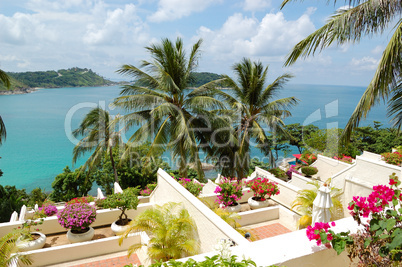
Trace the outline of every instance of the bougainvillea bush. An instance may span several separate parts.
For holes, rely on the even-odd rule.
[[[44,206],[39,208],[39,212],[45,213],[43,214],[47,216],[52,216],[56,214],[57,214],[58,210],[56,206],[52,205],[46,205],[48,206]]]
[[[191,193],[195,196],[198,197],[200,194],[202,190],[203,186],[204,185],[200,183],[195,180],[192,180],[188,178],[180,178],[179,181],[180,184],[184,187]]]
[[[229,206],[237,204],[237,201],[241,198],[243,194],[242,191],[242,187],[241,183],[238,182],[236,178],[231,179],[229,178],[222,177],[222,178],[215,190],[214,193],[218,194],[217,198],[219,203],[224,206]]]
[[[395,152],[391,153],[385,153],[381,154],[381,155],[386,163],[394,165],[400,166],[402,162],[402,154],[398,152]]]
[[[253,192],[255,200],[258,200],[263,201],[270,198],[273,195],[278,195],[280,192],[278,185],[278,183],[268,180],[270,179],[264,178],[255,178],[247,183],[247,184]]]
[[[300,158],[300,160],[305,162],[309,165],[311,165],[313,163],[317,160],[317,156],[313,155],[315,154],[303,153]]]
[[[292,178],[292,173],[296,173],[297,174],[302,175],[302,173],[298,171],[297,167],[295,166],[297,165],[291,165],[287,171],[286,170],[286,175],[290,178]]]
[[[139,194],[142,196],[149,196],[156,187],[158,185],[155,183],[153,184],[147,184],[146,188],[142,190],[141,190]]]
[[[334,159],[347,163],[352,164],[353,162],[353,158],[349,156],[343,154],[342,156],[334,156]]]
[[[400,186],[401,182],[395,174],[390,175],[389,185],[380,185],[374,186],[371,194],[367,197],[353,197],[353,201],[349,203],[348,207],[354,219],[358,224],[363,226],[363,229],[354,234],[347,232],[335,234],[327,225],[315,224],[311,229],[306,232],[309,239],[317,241],[317,244],[323,243],[324,244],[331,243],[332,247],[337,251],[338,255],[346,248],[351,259],[355,258],[359,259],[359,266],[401,266],[402,262],[402,196]]]
[[[73,233],[79,233],[86,232],[87,228],[95,221],[96,217],[96,211],[94,207],[86,203],[75,203],[66,205],[64,209],[60,211],[61,212],[57,215],[59,224],[66,229],[71,229]]]

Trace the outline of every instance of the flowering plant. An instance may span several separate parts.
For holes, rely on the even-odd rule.
[[[385,153],[381,154],[381,155],[386,162],[386,163],[394,165],[400,166],[402,162],[402,154],[400,152],[396,151],[397,152],[389,153]]]
[[[289,169],[286,172],[287,176],[290,178],[292,178],[292,173],[295,173],[301,175],[302,173],[298,171],[296,165],[291,165]]]
[[[200,194],[202,190],[203,186],[204,185],[200,183],[195,180],[192,180],[188,178],[180,178],[179,181],[180,184],[184,187],[191,193],[195,196],[198,197]]]
[[[44,219],[35,220],[27,219],[22,225],[22,227],[18,227],[18,229],[22,229],[21,234],[21,239],[24,240],[33,240],[31,233],[32,232],[31,227],[32,227],[43,224]],[[38,228],[34,228],[34,231],[40,231],[40,229]]]
[[[334,159],[347,163],[350,163],[351,164],[353,160],[353,158],[349,156],[343,154],[342,156],[334,156]]]
[[[355,196],[349,204],[348,208],[356,222],[364,226],[363,230],[358,231],[358,233],[350,236],[348,231],[336,234],[331,230],[321,225],[315,228],[320,233],[320,237],[311,235],[311,230],[307,233],[310,240],[315,239],[325,244],[330,241],[333,247],[339,255],[347,247],[350,259],[358,257],[362,266],[389,266],[393,264],[400,264],[402,260],[402,195],[399,186],[402,183],[394,173],[390,176],[389,183],[390,187],[385,185],[380,185],[374,186],[371,194],[367,197],[361,197]],[[331,234],[332,239],[328,241],[328,236],[322,235],[322,229]],[[368,218],[367,222],[363,222],[363,218]]]
[[[214,193],[218,194],[217,198],[219,203],[225,206],[229,206],[233,205],[237,203],[236,201],[240,200],[243,194],[242,191],[242,185],[238,183],[237,179],[236,178],[232,179],[223,177],[221,181],[216,188],[214,192]]]
[[[40,212],[47,216],[47,217],[52,216],[56,214],[57,214],[58,210],[56,206],[52,205],[45,205],[47,206],[43,206],[39,208],[39,212]]]
[[[305,153],[301,155],[300,160],[305,162],[309,165],[310,165],[316,161],[317,159],[317,157],[313,154],[311,154]]]
[[[273,195],[278,195],[280,192],[278,185],[278,183],[268,180],[270,179],[264,178],[255,178],[247,183],[247,184],[254,193],[254,197],[258,200],[264,201],[267,197],[268,199]]]
[[[62,227],[67,228],[65,229],[70,229],[75,233],[85,232],[85,229],[89,227],[96,219],[96,211],[94,207],[86,203],[75,203],[66,205],[64,209],[60,211],[61,212],[57,215],[58,221]]]
[[[316,244],[318,245],[325,244],[329,244],[329,242],[333,240],[334,235],[332,231],[330,233],[329,230],[330,226],[329,223],[317,222],[312,226],[308,226],[306,230],[306,234],[309,240],[316,240]],[[335,226],[335,222],[331,222],[331,226]]]
[[[147,184],[146,188],[142,190],[141,190],[139,194],[142,196],[149,196],[156,187],[157,185],[156,183],[154,184]]]

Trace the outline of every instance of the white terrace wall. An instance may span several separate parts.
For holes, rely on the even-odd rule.
[[[321,155],[317,155],[317,159],[311,166],[317,167],[318,171],[319,172],[313,176],[316,177],[320,177],[320,180],[325,182],[328,178],[331,178],[336,174],[349,167],[351,165],[328,157],[326,157]]]
[[[320,184],[323,182],[316,180],[312,180],[311,178],[307,178],[301,175],[294,173],[292,173],[292,179],[287,183],[301,189],[310,189],[314,188],[314,186],[310,184],[307,183],[309,182],[316,181],[320,183]]]
[[[396,172],[399,176],[401,172],[401,167],[385,163],[384,161],[379,161],[368,158],[357,156],[356,159],[356,167],[352,176],[365,181],[374,185],[381,184],[388,184],[389,180],[389,175]]]
[[[280,194],[278,195],[272,196],[271,198],[284,206],[288,208],[291,208],[291,203],[296,199],[297,193],[300,189],[300,188],[288,183],[281,180],[281,179],[277,178],[267,171],[257,167],[256,166],[255,171],[257,173],[257,177],[265,177],[269,179],[278,183],[278,186],[280,190]]]
[[[198,230],[202,253],[212,251],[217,242],[221,239],[227,239],[229,238],[240,245],[250,243],[245,238],[225,222],[217,215],[176,181],[162,169],[159,169],[157,174],[158,178],[158,184],[150,197],[150,203],[161,205],[168,202],[175,202],[182,203],[196,222]]]
[[[117,219],[121,212],[119,209],[102,209],[97,211],[97,216],[95,222],[90,226],[94,227],[106,225],[110,225]],[[44,221],[42,225],[38,225],[42,233],[47,234],[52,234],[66,232],[68,231],[62,227],[58,222],[56,216],[52,216],[50,217],[44,218]],[[16,222],[0,223],[0,237],[1,237],[18,227],[21,226],[21,222],[18,221]],[[127,216],[133,219],[139,214],[147,209],[152,207],[152,204],[148,203],[138,205],[136,210],[130,210],[126,211]]]

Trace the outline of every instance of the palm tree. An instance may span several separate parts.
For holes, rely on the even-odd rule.
[[[0,69],[0,81],[8,88],[10,88],[11,84],[9,76],[5,72]],[[1,116],[0,114],[0,146],[2,143],[6,138],[6,128],[3,120]]]
[[[11,266],[12,264],[16,264],[16,266],[28,265],[32,265],[32,261],[28,255],[18,254],[18,247],[16,246],[16,242],[17,238],[21,236],[22,232],[22,229],[15,229],[0,238],[0,266]]]
[[[312,218],[313,202],[317,196],[317,192],[321,185],[316,181],[306,183],[314,187],[311,189],[305,189],[298,191],[298,194],[296,198],[292,203],[292,209],[294,208],[303,215],[299,222],[299,227],[304,228],[311,224]],[[331,220],[333,221],[339,219],[343,217],[343,206],[340,200],[340,197],[342,193],[340,189],[331,186],[330,191],[331,199],[333,203],[333,207],[330,209],[331,215]]]
[[[208,129],[207,117],[210,113],[206,111],[218,107],[222,107],[221,103],[213,97],[212,93],[216,90],[207,84],[196,89],[189,93],[185,92],[192,78],[192,73],[196,66],[199,57],[202,40],[196,41],[187,59],[182,40],[178,38],[175,43],[163,38],[161,44],[153,44],[146,48],[152,57],[152,61],[142,61],[140,68],[130,65],[124,65],[117,71],[121,74],[126,74],[133,77],[138,81],[133,85],[124,86],[118,98],[114,101],[114,105],[124,109],[130,113],[124,116],[128,128],[135,124],[142,126],[130,137],[128,145],[133,146],[140,141],[148,139],[154,134],[153,140],[149,152],[149,156],[169,149],[173,152],[173,157],[179,159],[179,169],[181,177],[187,177],[188,163],[193,162],[201,180],[204,176],[199,155],[199,144],[207,143],[200,129]]]
[[[352,130],[358,126],[362,117],[366,117],[371,108],[382,100],[386,100],[391,93],[393,96],[389,110],[389,115],[396,115],[396,119],[394,119],[394,126],[400,128],[402,121],[400,101],[401,103],[401,86],[394,86],[401,83],[400,77],[402,68],[402,45],[401,41],[402,35],[402,20],[399,19],[402,12],[402,0],[386,0],[382,1],[366,0],[348,0],[349,5],[356,5],[348,9],[337,10],[330,18],[325,25],[301,41],[295,46],[286,60],[285,65],[291,65],[300,57],[304,58],[328,47],[335,42],[338,45],[351,42],[359,42],[362,37],[384,32],[391,26],[390,24],[396,22],[393,34],[388,44],[383,53],[373,78],[363,94],[345,128],[343,134],[343,139],[348,143],[351,136]],[[284,0],[281,7],[283,7],[293,0]]]
[[[187,210],[178,203],[169,202],[163,205],[164,206],[155,205],[151,208],[146,210],[135,218],[130,224],[129,228],[122,236],[119,241],[120,245],[129,233],[145,231],[151,236],[148,244],[148,255],[150,259],[167,261],[171,259],[176,259],[188,256],[195,255],[199,252],[199,247],[197,227],[194,220],[190,216]],[[141,244],[136,244],[129,247],[129,255],[141,248]]]
[[[93,170],[101,161],[107,152],[109,154],[112,166],[114,172],[115,182],[119,182],[117,172],[116,165],[113,156],[113,148],[121,144],[121,138],[120,134],[116,129],[116,120],[111,120],[109,112],[100,107],[96,107],[89,112],[84,118],[77,129],[72,132],[75,137],[83,137],[73,150],[73,163],[76,163],[79,157],[88,152],[93,152],[92,154],[81,168],[81,170]]]
[[[291,137],[284,128],[283,119],[291,115],[289,109],[297,104],[298,100],[294,97],[287,97],[275,100],[273,99],[283,86],[293,75],[288,74],[284,74],[275,79],[273,83],[265,86],[268,73],[268,67],[264,68],[261,62],[253,62],[249,59],[244,58],[241,62],[234,65],[233,69],[237,77],[237,83],[227,75],[223,75],[224,83],[232,89],[234,96],[228,94],[221,91],[219,95],[223,97],[233,111],[237,119],[234,120],[234,133],[227,138],[232,146],[221,147],[219,152],[232,159],[233,166],[236,170],[239,179],[243,178],[248,172],[250,160],[250,141],[255,140],[259,149],[268,156],[270,149],[270,138],[266,135],[265,126],[267,126],[271,133],[278,136],[282,136]]]

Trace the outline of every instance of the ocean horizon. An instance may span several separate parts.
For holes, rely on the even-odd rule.
[[[4,173],[0,180],[1,185],[13,185],[20,189],[26,188],[28,192],[37,187],[50,191],[52,182],[57,174],[61,173],[66,166],[73,168],[78,167],[85,162],[86,158],[80,158],[76,164],[72,167],[72,152],[74,145],[67,134],[75,129],[88,111],[96,105],[100,105],[108,109],[113,116],[119,112],[111,109],[107,106],[119,95],[121,89],[118,85],[108,87],[87,87],[40,89],[32,93],[19,95],[0,95],[0,113],[5,123],[7,130],[7,139],[0,148],[0,168]],[[287,84],[277,97],[294,96],[300,100],[299,104],[291,110],[293,116],[285,119],[285,124],[298,123],[304,125],[313,124],[321,128],[344,128],[349,118],[365,90],[365,87],[353,86],[346,86]],[[390,127],[389,120],[386,115],[385,105],[381,104],[371,109],[367,119],[362,121],[360,126],[373,125],[373,121],[383,122],[383,127]],[[251,150],[251,156],[259,156],[258,152]]]

